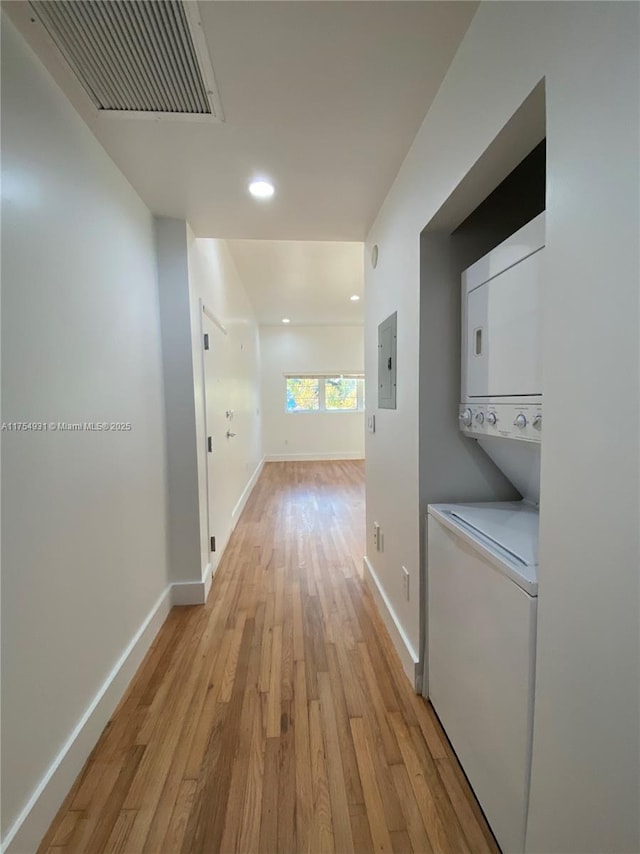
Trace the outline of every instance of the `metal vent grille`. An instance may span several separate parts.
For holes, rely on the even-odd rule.
[[[223,120],[209,55],[196,3],[182,0],[55,0],[31,0],[30,5],[97,108],[101,111],[132,115],[149,114],[166,114],[208,117],[219,121]]]

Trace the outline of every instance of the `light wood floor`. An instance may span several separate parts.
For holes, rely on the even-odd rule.
[[[430,706],[412,692],[362,578],[364,545],[364,467],[362,462],[268,463],[232,537],[205,607],[174,608],[41,845],[39,852],[126,852],[130,854],[297,852],[442,852],[478,854],[499,851]]]

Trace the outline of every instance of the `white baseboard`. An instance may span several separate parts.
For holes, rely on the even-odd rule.
[[[265,457],[263,456],[248,482],[232,512],[233,528],[234,528],[261,473],[265,462]]]
[[[217,570],[217,565],[215,570],[212,569],[212,564],[208,563],[204,570],[202,580],[204,587],[203,593],[204,595],[204,602],[206,603],[215,573]]]
[[[173,592],[171,584],[161,595],[115,665],[62,748],[39,783],[29,800],[2,841],[1,851],[5,854],[28,854],[35,852],[112,714],[120,701],[168,614],[173,603]]]
[[[364,459],[364,453],[344,452],[338,452],[334,453],[320,453],[298,454],[274,454],[266,455],[264,459],[267,462],[298,461],[313,461],[336,460],[357,460]]]
[[[174,606],[184,606],[205,604],[206,600],[211,584],[211,574],[209,571],[209,582],[203,577],[203,581],[185,582],[176,582],[171,585],[171,604]]]
[[[419,691],[419,685],[421,681],[419,670],[419,659],[411,643],[403,629],[369,559],[365,555],[363,559],[365,580],[371,592],[377,607],[401,661],[402,667],[414,690]]]

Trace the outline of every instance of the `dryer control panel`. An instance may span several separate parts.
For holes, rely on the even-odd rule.
[[[523,441],[540,443],[542,432],[542,403],[505,403],[461,404],[459,410],[459,425],[462,432],[468,435],[477,437],[488,436],[515,439]]]

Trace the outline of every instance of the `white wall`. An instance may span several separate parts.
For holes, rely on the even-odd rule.
[[[262,458],[260,402],[260,359],[257,323],[250,302],[225,241],[197,238],[187,229],[190,304],[191,308],[191,341],[196,410],[195,414],[201,562],[203,567],[210,565],[214,570],[258,474]],[[218,504],[221,511],[221,529],[211,532],[217,538],[217,552],[210,554],[207,512],[207,462],[205,414],[204,410],[201,311],[202,303],[220,321],[227,331],[226,345],[228,358],[221,367],[223,374],[219,377],[229,390],[229,406],[234,412],[233,422],[229,425],[236,434],[220,473],[224,478],[213,477],[222,487]]]
[[[165,398],[170,566],[175,580],[187,583],[201,581],[206,563],[202,563],[199,545],[200,539],[196,414],[193,379],[194,367],[191,338],[191,308],[186,223],[182,220],[160,217],[155,219],[155,225]]]
[[[2,19],[2,421],[130,421],[131,432],[2,432],[2,831],[5,836],[128,645],[168,586],[163,392],[152,217],[8,21]],[[75,757],[60,791],[63,797],[87,754]],[[36,849],[38,828],[19,844],[20,852]],[[41,833],[54,815],[45,811],[39,820]]]
[[[541,505],[539,627],[531,800],[527,844],[530,852],[640,851],[638,819],[639,786],[638,629],[638,197],[638,4],[542,3],[482,3],[370,233],[368,242],[380,244],[378,269],[366,265],[366,364],[370,375],[376,368],[376,327],[391,311],[398,310],[398,410],[378,412],[377,433],[367,437],[367,518],[380,520],[386,532],[384,562],[374,561],[378,575],[407,635],[417,644],[419,629],[419,596],[405,606],[393,578],[402,562],[416,573],[419,556],[418,440],[419,234],[539,81],[546,77],[548,162],[546,289],[544,327],[545,423]],[[375,406],[374,386],[369,383],[369,405]],[[594,417],[594,413],[612,413],[612,418]]]
[[[331,373],[362,372],[364,368],[364,329],[360,326],[296,326],[282,327],[262,326],[260,330],[262,361],[262,390],[264,454],[269,459],[359,459],[364,457],[364,413],[286,413],[285,408],[285,373]]]

